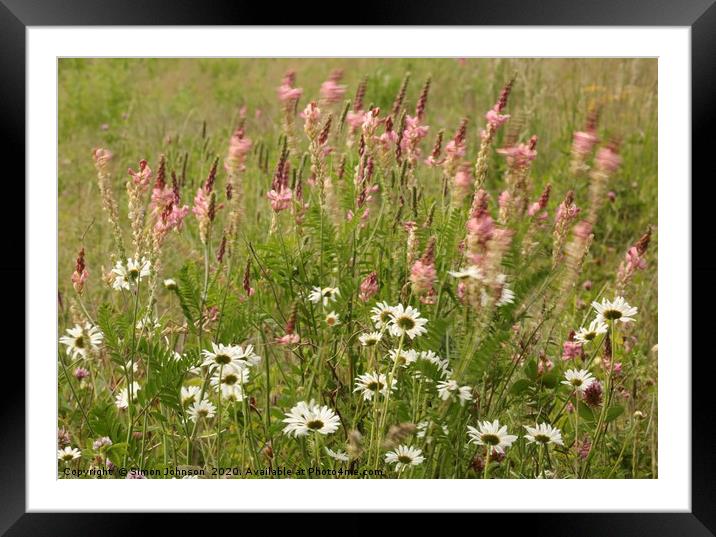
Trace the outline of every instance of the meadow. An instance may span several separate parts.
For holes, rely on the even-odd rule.
[[[58,477],[130,478],[470,478],[493,479],[657,478],[657,62],[650,59],[59,59],[58,260]]]

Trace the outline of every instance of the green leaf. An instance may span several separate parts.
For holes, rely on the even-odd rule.
[[[607,410],[605,418],[605,422],[607,423],[612,421],[624,413],[624,407],[620,405],[613,405]]]
[[[527,377],[532,380],[536,380],[538,372],[536,360],[532,359],[525,364],[524,370]]]
[[[585,404],[579,404],[578,410],[580,418],[590,423],[595,421],[595,418],[593,410]]]
[[[541,378],[542,385],[548,388],[553,388],[557,386],[559,379],[559,373],[554,369],[544,374]]]
[[[513,383],[510,389],[510,393],[514,395],[518,395],[522,393],[530,387],[530,381],[527,379],[520,379]]]

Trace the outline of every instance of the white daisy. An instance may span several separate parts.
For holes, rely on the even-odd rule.
[[[515,293],[511,290],[506,282],[506,274],[498,274],[494,281],[497,284],[501,286],[501,292],[500,296],[495,303],[495,307],[500,307],[514,302],[515,297]],[[482,306],[487,306],[490,298],[485,288],[481,288],[481,302]]]
[[[126,264],[119,260],[111,271],[114,275],[114,279],[112,283],[112,287],[117,290],[130,289],[144,278],[150,276],[151,263],[145,256],[140,259],[127,258]]]
[[[583,345],[584,345],[592,341],[598,336],[607,332],[608,328],[607,324],[601,321],[597,318],[590,323],[588,328],[581,327],[575,334],[575,340]]]
[[[395,467],[398,471],[411,466],[419,466],[424,460],[421,450],[416,448],[404,445],[400,445],[394,450],[386,453],[385,460],[386,463],[394,463]]]
[[[542,423],[534,427],[524,426],[528,433],[525,437],[529,443],[537,443],[545,445],[550,444],[556,444],[562,446],[563,442],[560,430],[551,426],[550,424]]]
[[[164,287],[169,290],[176,290],[178,287],[177,282],[173,279],[165,279],[163,282]]]
[[[161,327],[161,326],[157,319],[149,316],[145,316],[145,317],[137,321],[136,326],[135,324],[137,330],[145,330],[151,332]]]
[[[422,351],[418,353],[418,359],[426,361],[436,366],[437,370],[441,377],[445,378],[450,375],[449,364],[449,360],[443,359],[432,350],[427,351]]]
[[[216,409],[215,405],[206,399],[193,403],[189,408],[187,412],[188,416],[193,422],[197,422],[201,418],[212,419],[215,415]]]
[[[121,389],[115,397],[115,405],[120,409],[124,409],[128,408],[129,404],[129,395],[127,387]],[[132,383],[132,402],[136,401],[137,396],[137,392],[142,388],[136,381]]]
[[[382,338],[382,334],[379,332],[374,331],[359,335],[359,340],[362,346],[373,346],[377,344]]]
[[[468,426],[468,435],[470,438],[470,443],[474,442],[479,445],[484,445],[489,447],[500,453],[504,453],[505,448],[510,447],[514,441],[519,437],[508,434],[506,426],[501,426],[498,420],[494,420],[491,424],[489,421],[478,422],[478,428]]]
[[[200,396],[201,388],[198,386],[183,386],[180,391],[180,399],[182,406],[186,407],[190,405],[198,400]]]
[[[396,349],[389,350],[389,356],[391,361],[396,362],[397,361],[400,366],[405,367],[417,361],[418,357],[418,353],[413,349],[404,349],[400,350]]]
[[[79,449],[70,447],[69,445],[64,448],[57,451],[57,456],[58,460],[65,462],[69,462],[73,460],[77,459],[81,457],[81,452]]]
[[[515,299],[515,293],[509,288],[508,284],[504,283],[502,287],[501,295],[499,299],[496,304],[497,308],[498,307],[513,303]]]
[[[387,391],[387,379],[386,375],[375,372],[368,373],[358,376],[356,379],[356,386],[353,392],[362,392],[363,399],[368,401],[372,400],[374,394],[379,392],[383,395],[385,395]],[[391,392],[396,389],[397,380],[393,378],[391,385]]]
[[[466,402],[472,400],[472,388],[469,386],[464,386],[460,387],[456,381],[452,379],[445,381],[439,381],[437,384],[438,393],[441,399],[446,401],[453,398],[456,394],[462,406]]]
[[[335,311],[331,311],[330,313],[326,315],[325,320],[326,325],[330,327],[334,327],[340,324],[340,320],[339,316]]]
[[[243,385],[247,383],[249,379],[249,370],[245,368],[229,365],[222,368],[216,368],[211,378],[211,384],[215,391],[220,392],[222,397],[234,401],[243,401],[244,398]],[[218,377],[221,371],[221,378]]]
[[[201,350],[204,357],[203,366],[220,366],[233,365],[237,367],[246,367],[254,365],[260,361],[260,357],[254,354],[252,345],[248,345],[245,349],[238,345],[229,345],[217,344],[212,342],[212,350]]]
[[[392,307],[384,302],[378,302],[371,310],[372,315],[371,318],[376,329],[381,330],[387,328],[393,317]]]
[[[103,335],[99,329],[87,322],[84,327],[78,324],[71,328],[66,330],[67,334],[59,338],[59,342],[67,346],[66,351],[73,359],[79,357],[86,358],[89,353],[96,352],[99,348],[103,340]]]
[[[589,371],[585,369],[578,370],[574,369],[570,369],[565,372],[565,380],[561,383],[573,388],[577,392],[583,393],[595,379]]]
[[[472,265],[458,271],[448,271],[448,274],[453,277],[460,279],[474,279],[478,280],[482,279],[482,271],[476,266]]]
[[[326,287],[322,288],[314,286],[308,296],[309,301],[316,303],[321,302],[324,307],[328,305],[328,302],[335,302],[340,293],[339,289],[334,287]]]
[[[392,318],[389,324],[389,330],[393,336],[398,337],[405,335],[412,339],[421,334],[427,333],[427,329],[423,326],[429,321],[421,317],[419,311],[411,306],[404,307],[401,303],[392,308]]]
[[[593,302],[592,305],[597,313],[597,320],[601,322],[612,321],[620,321],[625,323],[634,321],[633,317],[637,314],[639,308],[630,306],[622,297],[616,297],[612,302],[604,298],[601,303]]]
[[[348,462],[349,458],[348,454],[342,451],[337,451],[339,452],[334,451],[327,447],[325,447],[325,452],[332,458],[339,461],[344,462]]]
[[[318,406],[312,399],[310,403],[303,401],[299,402],[287,413],[283,422],[287,424],[283,430],[284,434],[291,435],[295,437],[304,436],[312,432],[314,432],[326,435],[334,433],[338,428],[340,424],[340,420],[333,410],[325,406]]]
[[[416,429],[416,436],[419,438],[426,438],[426,443],[432,442],[432,436],[426,436],[430,427],[436,425],[431,421],[427,420],[423,420],[417,424]],[[441,428],[443,434],[447,436],[449,432],[447,425],[443,424]],[[432,433],[436,432],[436,428],[434,426],[430,432]]]

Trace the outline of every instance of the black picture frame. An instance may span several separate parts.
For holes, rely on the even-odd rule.
[[[716,144],[716,0],[543,0],[536,2],[513,0],[472,1],[468,0],[445,0],[404,3],[364,2],[351,10],[350,24],[441,25],[658,26],[682,26],[691,28],[692,126],[692,287],[706,305],[715,297],[713,282],[716,264],[708,254],[713,227],[710,220],[715,197],[702,189],[712,188],[716,172],[716,160],[713,155]],[[27,26],[136,25],[177,25],[316,24],[316,14],[337,12],[339,5],[312,1],[310,10],[301,4],[151,0],[112,1],[104,0],[0,0],[0,107],[6,168],[14,169],[14,179],[4,194],[15,200],[2,216],[6,220],[5,263],[0,264],[4,282],[25,282],[24,233],[18,232],[25,215],[10,216],[11,208],[23,213],[25,199],[23,182],[25,145],[26,33]],[[692,326],[693,342],[705,341],[703,352],[692,351],[692,484],[690,513],[605,513],[479,514],[481,528],[485,522],[498,523],[512,532],[528,531],[532,535],[670,535],[697,536],[716,535],[716,451],[712,391],[713,360],[708,337],[712,315],[700,315],[692,301]],[[31,462],[25,459],[25,382],[19,382],[15,371],[15,382],[4,383],[0,469],[0,533],[10,536],[116,535],[140,531],[158,514],[63,514],[25,513],[25,470]],[[197,528],[219,527],[229,515],[214,515],[210,526],[191,515],[173,514],[162,518],[163,531],[168,533],[179,527],[182,533]],[[353,514],[334,529],[341,532],[366,530],[364,515]],[[24,307],[19,300],[16,307],[3,314],[3,321],[15,324]],[[285,523],[297,528],[303,523],[272,515],[272,532]],[[415,515],[400,524],[403,532],[423,523],[422,515]],[[388,530],[385,521],[377,521],[383,532]],[[691,356],[668,357],[689,362]],[[701,193],[693,196],[697,183]]]

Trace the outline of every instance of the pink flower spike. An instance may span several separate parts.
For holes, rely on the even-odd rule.
[[[273,190],[267,193],[267,197],[269,200],[273,211],[277,213],[288,208],[289,208],[291,201],[293,197],[292,192],[290,188],[283,188],[279,191]]]
[[[379,289],[377,277],[377,273],[373,271],[361,282],[360,287],[359,297],[361,301],[366,302],[372,298],[377,293]]]
[[[494,107],[486,113],[485,117],[489,125],[496,129],[502,125],[510,119],[510,115],[503,115],[498,112]]]

